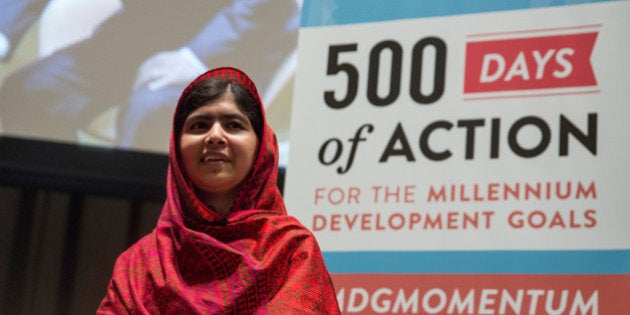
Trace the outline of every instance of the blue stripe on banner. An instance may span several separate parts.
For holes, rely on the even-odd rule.
[[[616,0],[513,0],[508,1],[500,0],[466,1],[458,0],[303,0],[301,27],[311,27],[385,21],[405,19],[454,15],[535,8],[571,5],[600,2],[607,2]]]
[[[425,273],[473,274],[630,274],[630,250],[578,250],[556,251],[430,251],[410,252],[386,251],[352,252],[323,252],[327,267],[331,273],[383,273],[388,274]]]

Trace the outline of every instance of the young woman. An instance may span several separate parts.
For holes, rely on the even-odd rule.
[[[314,236],[294,218],[287,215],[282,197],[276,185],[278,166],[278,151],[274,133],[266,123],[263,106],[254,84],[246,74],[235,68],[218,68],[207,72],[196,79],[184,90],[175,111],[167,183],[167,198],[156,228],[120,256],[116,263],[106,296],[96,313],[170,314],[340,314],[332,284]]]

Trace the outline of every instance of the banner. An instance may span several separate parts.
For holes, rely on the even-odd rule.
[[[625,173],[630,157],[626,119],[630,114],[628,93],[630,1],[605,1],[574,5],[553,1],[536,6],[527,1],[489,1],[478,4],[456,1],[304,1],[298,47],[298,64],[295,81],[285,198],[289,211],[314,232],[322,247],[344,314],[402,313],[407,314],[618,314],[625,311],[624,298],[630,287],[630,213],[624,208],[630,201]]]

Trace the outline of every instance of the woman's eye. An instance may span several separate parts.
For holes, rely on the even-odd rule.
[[[243,129],[243,125],[239,122],[233,121],[227,123],[227,128],[232,129]]]
[[[188,130],[193,131],[200,131],[207,130],[209,125],[208,124],[207,122],[199,121],[195,122],[194,121],[191,125],[190,123]]]

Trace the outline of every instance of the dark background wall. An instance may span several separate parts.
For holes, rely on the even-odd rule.
[[[121,198],[43,189],[4,186],[0,188],[0,221],[2,225],[0,232],[0,279],[2,296],[0,314],[93,314],[104,295],[115,259],[128,245],[153,228],[161,207],[161,203],[136,199]]]
[[[104,295],[116,257],[131,244],[153,229],[162,208],[167,157],[162,155],[138,153],[12,138],[0,137],[0,295],[0,314],[93,314]]]

